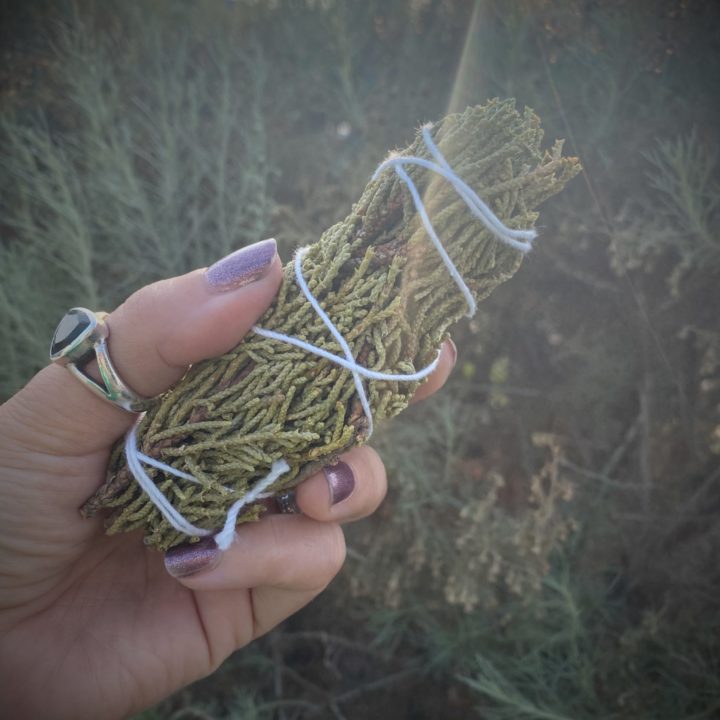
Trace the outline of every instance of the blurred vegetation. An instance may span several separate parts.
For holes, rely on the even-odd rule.
[[[586,173],[544,210],[539,244],[514,280],[499,289],[469,325],[457,329],[458,372],[439,397],[407,413],[377,440],[389,468],[391,495],[375,517],[348,528],[350,555],[344,572],[322,597],[271,635],[230,659],[218,672],[142,715],[143,719],[456,718],[567,720],[594,718],[708,719],[720,716],[720,326],[720,161],[718,153],[720,50],[720,16],[713,0],[393,0],[273,0],[43,3],[38,1],[3,7],[4,68],[1,77],[0,282],[1,395],[11,394],[42,364],[56,318],[71,304],[109,308],[140,284],[208,262],[233,247],[273,234],[287,254],[344,215],[385,151],[406,141],[417,124],[493,96],[512,96],[539,112],[549,139],[564,136]]]

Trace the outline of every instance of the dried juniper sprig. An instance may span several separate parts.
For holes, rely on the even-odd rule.
[[[367,425],[349,371],[298,348],[251,333],[226,355],[197,365],[147,413],[137,429],[142,452],[197,478],[196,485],[149,467],[147,472],[180,513],[193,525],[210,528],[222,528],[228,508],[267,474],[272,462],[284,458],[291,468],[271,489],[288,489],[347,449],[366,441]],[[392,373],[411,373],[431,363],[449,327],[466,313],[465,301],[427,238],[406,186],[391,170],[369,184],[347,218],[328,229],[303,258],[303,273],[311,290],[349,344],[360,365]],[[561,157],[562,142],[542,153],[540,119],[528,108],[520,115],[513,101],[494,101],[442,119],[432,130],[433,139],[457,174],[477,192],[509,228],[531,228],[537,217],[535,210],[545,199],[559,192],[580,167],[576,159]],[[423,197],[433,225],[476,300],[484,299],[496,286],[515,274],[523,255],[499,242],[472,214],[448,182],[415,165],[406,169]],[[147,543],[163,550],[189,539],[169,525],[128,472],[120,443],[111,457],[107,481],[81,509],[87,517],[102,508],[112,508],[106,531],[112,533],[144,527]],[[297,337],[336,354],[343,353],[296,284],[291,263],[286,266],[278,297],[259,323],[262,327]],[[399,414],[406,406],[418,384],[389,381],[365,381],[375,421]],[[420,134],[402,154],[430,158]],[[237,522],[256,519],[262,511],[258,504],[247,507]]]

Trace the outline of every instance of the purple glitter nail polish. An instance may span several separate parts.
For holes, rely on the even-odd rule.
[[[194,544],[177,546],[169,550],[165,556],[165,568],[170,575],[176,578],[184,578],[215,567],[220,561],[221,553],[213,538],[206,538]]]
[[[336,464],[324,468],[324,472],[329,486],[330,492],[331,505],[336,505],[349,497],[353,492],[355,488],[355,478],[352,470],[347,463],[341,461]]]
[[[267,239],[236,251],[219,260],[206,270],[205,275],[210,289],[214,292],[225,292],[239,288],[263,277],[268,271],[276,253],[276,241],[272,239]]]

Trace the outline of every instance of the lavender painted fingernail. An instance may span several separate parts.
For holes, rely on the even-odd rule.
[[[267,273],[276,254],[276,241],[272,239],[267,239],[236,251],[219,260],[206,270],[205,275],[210,289],[214,292],[226,292],[243,286],[260,279]]]
[[[165,554],[165,568],[170,575],[176,578],[184,578],[216,567],[220,560],[221,553],[213,538],[207,538],[191,545],[183,545],[172,548]]]
[[[340,461],[334,465],[325,467],[324,472],[329,486],[330,492],[331,505],[336,505],[349,497],[353,492],[355,488],[355,478],[352,470],[347,463]]]

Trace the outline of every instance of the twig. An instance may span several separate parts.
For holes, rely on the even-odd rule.
[[[282,672],[303,688],[321,697],[326,702],[330,696],[330,693],[326,690],[308,680],[298,672],[292,668],[286,665],[281,665],[280,668]]]
[[[685,502],[683,506],[674,511],[671,516],[672,521],[667,531],[665,532],[666,542],[673,537],[674,533],[681,527],[683,522],[693,519],[692,510],[696,506],[706,493],[716,482],[720,477],[720,467],[718,467],[704,479],[693,493]]]
[[[335,698],[336,703],[344,703],[355,699],[365,694],[391,686],[421,673],[420,668],[411,668],[399,672],[376,681],[371,682],[349,691]]]
[[[678,516],[679,515],[685,514],[694,504],[698,502],[708,489],[720,478],[720,467],[718,467],[710,474],[709,474],[696,490],[690,498],[685,502],[684,506],[677,511]]]
[[[280,708],[294,708],[292,707],[308,710],[317,711],[321,706],[312,702],[300,699],[286,699],[266,702],[259,706],[259,709],[264,711],[273,710]]]
[[[652,473],[652,415],[653,377],[649,365],[649,339],[644,332],[644,358],[645,370],[639,400],[640,404],[639,425],[641,433],[640,440],[640,469],[642,484],[642,493],[641,498],[643,512],[649,512],[653,482]]]
[[[348,557],[359,562],[363,562],[367,559],[365,555],[362,554],[349,545],[346,550]]]
[[[630,482],[624,482],[620,480],[609,477],[603,472],[596,472],[580,466],[575,463],[564,458],[559,458],[559,465],[575,472],[587,478],[601,481],[609,486],[627,490],[638,491],[639,489],[637,484]]]
[[[589,273],[572,266],[569,262],[561,257],[556,255],[550,251],[544,246],[542,252],[546,255],[553,265],[555,269],[564,275],[599,292],[615,294],[619,293],[620,289],[612,283],[597,277]]]
[[[386,654],[375,649],[369,645],[349,640],[341,636],[333,635],[324,631],[299,631],[290,633],[282,633],[282,641],[291,641],[312,640],[320,642],[324,644],[331,644],[367,654],[385,658]]]
[[[509,395],[514,395],[524,397],[542,397],[546,394],[541,390],[519,386],[501,384],[485,383],[479,383],[473,382],[473,389],[483,390],[493,392],[498,392]]]
[[[302,687],[321,696],[325,704],[323,705],[316,705],[316,710],[311,712],[310,717],[325,709],[329,709],[337,720],[347,720],[337,705],[337,701],[329,692],[309,681],[299,673],[288,666],[284,665],[281,670]]]
[[[170,716],[169,720],[213,720],[212,716],[205,712],[202,708],[198,708],[193,706],[189,706],[181,709],[175,712]]]
[[[615,449],[606,463],[600,472],[601,475],[606,477],[612,474],[624,457],[627,451],[635,440],[640,422],[640,416],[638,415],[628,429],[625,434],[623,442]]]
[[[273,664],[273,691],[276,699],[280,700],[284,697],[283,676],[284,658],[281,647],[282,633],[277,631],[270,635],[270,641]],[[284,707],[278,705],[277,710],[277,716],[278,720],[287,720]]]
[[[421,673],[420,668],[410,668],[363,685],[333,698],[333,704],[328,704],[328,708],[333,709],[333,705],[336,707],[344,703],[352,701],[368,693],[377,691],[396,684]],[[325,708],[320,708],[307,716],[310,718],[315,717]]]

